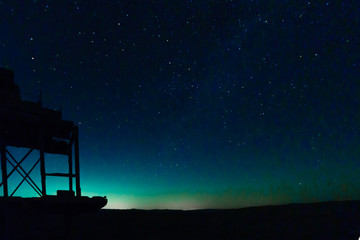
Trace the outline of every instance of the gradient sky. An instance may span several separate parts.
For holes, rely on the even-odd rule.
[[[360,199],[360,17],[360,1],[287,1],[283,0],[207,1],[176,0],[172,1],[140,1],[90,0],[66,1],[25,0],[21,1],[0,1],[0,66],[15,70],[15,81],[20,87],[23,100],[37,101],[41,88],[43,106],[62,110],[64,119],[73,120],[79,125],[80,134],[81,180],[83,194],[107,196],[109,200],[108,208],[162,208],[183,209],[206,208],[233,208],[246,206],[349,199]],[[66,169],[65,158],[56,157],[46,165],[48,171]],[[48,178],[53,194],[57,188],[65,188],[67,183]],[[18,193],[28,196],[35,196],[25,184]],[[24,151],[17,149],[11,149],[19,158]]]

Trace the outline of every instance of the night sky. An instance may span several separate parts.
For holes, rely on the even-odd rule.
[[[94,0],[64,1],[0,1],[0,66],[14,70],[16,83],[20,86],[22,100],[38,101],[41,88],[43,106],[54,109],[62,109],[64,119],[76,121],[80,132],[80,157],[82,193],[89,196],[107,196],[109,200],[108,208],[160,208],[183,209],[212,208],[235,208],[247,206],[352,199],[360,199],[360,1],[287,1],[283,0],[201,1],[182,0],[166,1],[136,1]],[[66,169],[66,159],[59,157],[46,165],[48,171]],[[47,178],[52,194],[57,188],[67,188],[67,182]],[[36,196],[29,186],[23,185],[18,193],[28,196]],[[20,157],[23,150],[12,149]]]

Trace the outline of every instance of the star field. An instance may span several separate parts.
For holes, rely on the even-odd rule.
[[[360,4],[355,1],[177,1],[37,1],[16,2],[0,1],[0,66],[14,70],[16,83],[20,86],[23,100],[37,101],[41,88],[43,106],[62,110],[64,119],[74,120],[79,126],[82,188],[88,195],[108,195],[110,208],[224,208],[296,202],[360,199],[359,183],[360,71],[360,37],[359,24]],[[54,163],[53,168],[60,168],[60,164]]]

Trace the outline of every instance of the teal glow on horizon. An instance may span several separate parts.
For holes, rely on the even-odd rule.
[[[139,181],[124,171],[120,176],[113,173],[101,166],[101,160],[98,160],[99,166],[94,173],[85,159],[81,159],[82,169],[81,174],[82,196],[106,196],[109,201],[105,208],[110,209],[173,209],[188,210],[209,208],[213,209],[236,208],[267,205],[275,205],[291,203],[326,201],[349,200],[355,200],[360,199],[360,185],[354,181],[360,173],[359,168],[355,168],[353,164],[345,165],[333,162],[333,166],[320,164],[318,168],[305,169],[306,173],[302,179],[295,184],[283,181],[280,172],[259,172],[257,176],[263,175],[263,179],[248,181],[249,176],[240,176],[220,185],[216,181],[205,186],[190,183],[195,180],[188,179],[189,182],[167,183],[157,181],[155,176]],[[55,195],[58,189],[68,189],[68,179],[47,177],[48,194]],[[47,158],[47,170],[53,169],[57,171],[66,169],[68,163],[60,157],[54,155]],[[36,194],[25,182],[15,196],[30,197],[36,197]],[[16,172],[10,179],[10,192],[20,180]],[[8,148],[11,153],[20,157],[27,151],[19,148]],[[37,166],[31,175],[40,187],[39,180],[39,170]],[[30,167],[38,153],[34,152],[23,167]],[[295,173],[296,169],[288,167],[288,171]],[[106,178],[102,172],[107,172],[109,176],[117,176]],[[301,174],[297,176],[293,175],[293,180],[300,179]],[[239,183],[244,187],[240,187],[233,182]],[[120,168],[114,168],[115,172]],[[101,177],[91,176],[96,175]]]

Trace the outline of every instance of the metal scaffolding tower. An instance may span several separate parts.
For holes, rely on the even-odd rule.
[[[61,111],[43,108],[40,102],[36,103],[21,100],[19,88],[14,82],[14,75],[12,71],[6,69],[0,68],[0,148],[2,179],[0,184],[3,188],[3,194],[4,198],[12,197],[25,180],[40,197],[47,197],[46,181],[47,177],[63,177],[68,178],[69,186],[69,193],[74,195],[73,188],[73,182],[75,179],[75,188],[76,196],[81,197],[79,159],[79,146],[78,127],[71,121],[61,120]],[[45,153],[58,154],[67,156],[68,160],[68,172],[64,173],[48,173],[45,168],[46,164],[49,159],[45,159]],[[38,150],[39,154],[39,158],[28,172],[23,169],[22,164],[34,150]],[[9,193],[8,182],[8,178],[16,171],[21,175],[22,179],[13,192]],[[18,162],[8,149],[7,146],[11,146],[29,149],[26,155]],[[40,164],[41,188],[36,184],[29,175],[38,164]],[[13,169],[8,171],[9,163]]]

